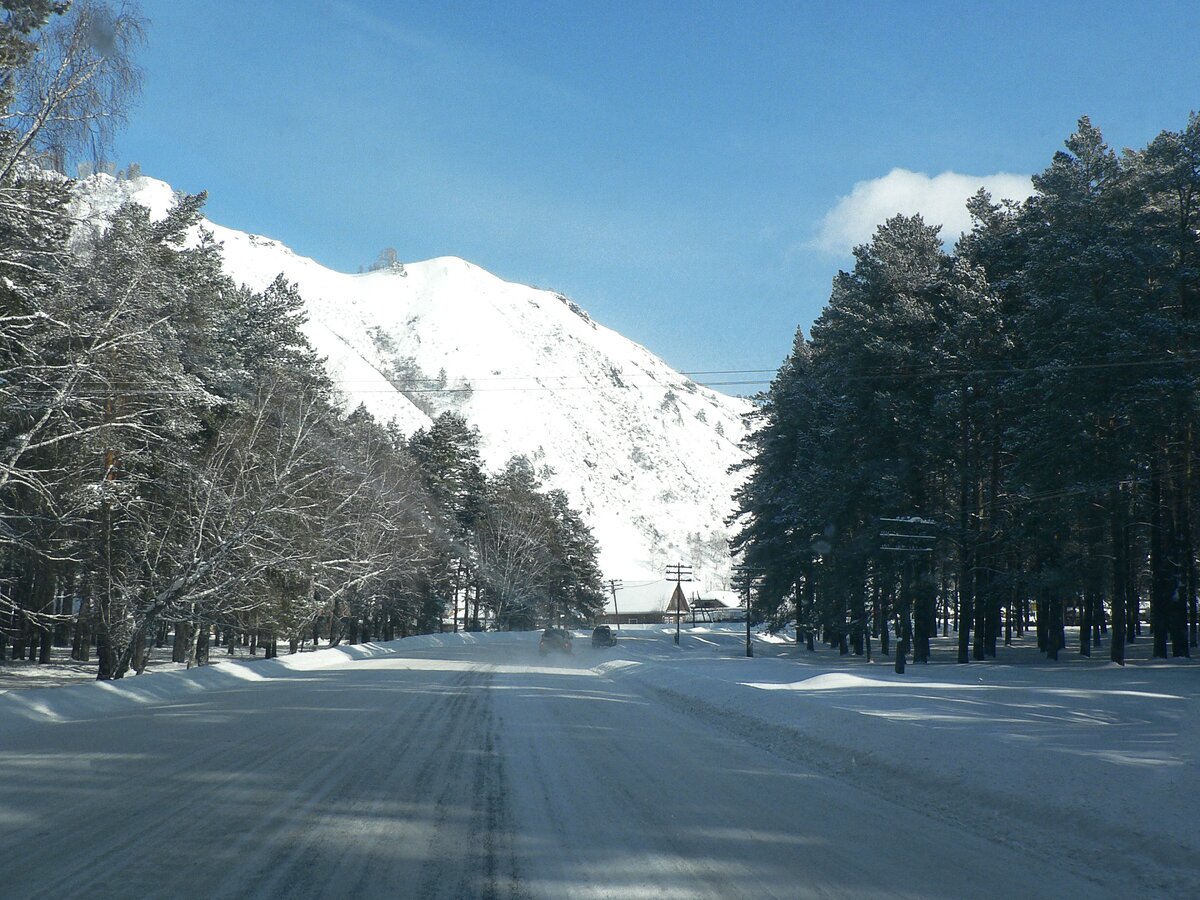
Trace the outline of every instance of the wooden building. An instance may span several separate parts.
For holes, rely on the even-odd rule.
[[[726,604],[717,596],[704,596],[696,587],[689,591],[689,584],[665,580],[628,582],[617,591],[615,604],[610,594],[604,613],[599,618],[598,623],[613,625],[636,624],[674,624],[677,605],[684,621],[690,623],[694,613],[698,621],[713,621],[715,611],[726,609]]]

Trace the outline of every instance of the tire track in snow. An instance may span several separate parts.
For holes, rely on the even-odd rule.
[[[699,898],[752,897],[793,897],[794,893],[777,894],[739,882],[739,872],[725,863],[697,856],[685,838],[678,836],[678,818],[663,781],[663,770],[647,766],[647,742],[640,739],[624,715],[603,704],[595,708],[587,701],[564,699],[553,692],[533,691],[513,712],[522,718],[527,737],[514,752],[521,761],[521,781],[536,786],[536,794],[526,786],[529,797],[537,796],[532,820],[544,823],[545,846],[532,848],[551,859],[550,870],[531,893],[550,898],[608,896],[608,892],[640,897],[676,895]],[[632,842],[621,854],[620,868],[626,881],[606,883],[604,874],[578,882],[575,873],[597,871],[597,856],[587,840],[593,828],[611,828],[617,822]],[[602,676],[594,681],[594,694],[620,693],[613,678]],[[581,709],[598,709],[595,715],[584,719],[589,728],[584,738],[576,739]],[[659,706],[652,714],[659,719],[678,715]],[[695,727],[681,716],[678,722],[680,731]],[[554,740],[542,740],[543,735],[554,735]]]
[[[364,741],[346,740],[344,749],[306,780],[318,782],[322,787],[303,805],[278,810],[273,823],[287,849],[270,854],[269,866],[262,860],[250,860],[242,871],[254,873],[243,887],[236,886],[238,872],[231,875],[218,893],[223,896],[280,896],[303,897],[344,896],[396,896],[394,881],[404,882],[377,862],[390,835],[355,827],[406,788],[414,804],[418,795],[411,790],[429,784],[436,765],[436,748],[444,745],[440,734],[446,723],[460,722],[460,706],[466,695],[463,688],[474,676],[466,671],[434,692],[404,694],[419,698],[420,707],[415,710],[405,704],[395,703],[386,730],[372,720],[367,729],[375,752],[364,752]],[[352,831],[354,840],[340,842],[332,852],[327,819],[337,809],[348,833]],[[424,763],[409,784],[395,784],[408,773],[397,762],[424,753]],[[341,763],[350,757],[366,765],[342,767]],[[359,888],[349,892],[344,882],[354,879]],[[452,698],[449,704],[441,705],[447,693]],[[386,762],[385,772],[375,771]]]
[[[142,791],[127,759],[100,789],[89,783],[90,801],[67,821],[32,830],[21,838],[32,859],[46,855],[48,836],[73,850],[39,871],[6,866],[6,884],[24,897],[126,896],[130,885],[147,884],[167,895],[262,896],[269,883],[287,881],[296,896],[319,896],[332,880],[337,859],[324,852],[320,858],[330,865],[314,865],[289,847],[300,836],[328,833],[328,816],[344,796],[359,810],[377,803],[381,786],[360,775],[362,760],[399,758],[427,744],[449,686],[430,683],[425,691],[402,690],[387,703],[356,711],[348,728],[321,721],[322,708],[309,724],[296,710],[285,720],[291,727],[280,729],[278,716],[254,716],[233,726],[234,737],[226,745],[203,743],[181,757],[167,757],[174,747],[157,743],[157,757],[146,764],[145,787]],[[280,687],[289,693],[275,702],[284,708],[313,702],[302,679]],[[371,696],[372,685],[350,684],[347,697]],[[336,704],[342,695],[331,692],[315,696]],[[162,709],[145,709],[141,722]],[[187,704],[202,715],[209,712],[199,704]],[[73,723],[73,727],[88,729],[95,723]],[[217,704],[225,699],[215,692],[210,699]],[[239,712],[258,713],[271,710],[253,708]],[[121,717],[136,725],[139,717]],[[427,783],[433,767],[422,773]],[[379,895],[396,896],[393,889]]]
[[[295,749],[286,745],[264,746],[258,733],[248,733],[220,748],[205,743],[183,757],[170,761],[164,772],[155,771],[154,801],[140,803],[136,784],[132,785],[132,804],[95,803],[94,810],[74,819],[69,828],[76,837],[70,844],[76,849],[65,864],[57,865],[41,879],[30,898],[67,896],[99,878],[98,890],[105,890],[105,879],[115,877],[117,885],[132,874],[130,868],[145,868],[149,873],[162,866],[147,860],[143,847],[156,844],[155,838],[180,820],[180,810],[189,810],[189,818],[200,830],[193,834],[193,840],[213,847],[222,829],[219,816],[209,823],[205,816],[213,797],[238,788],[248,774],[239,768],[251,753],[258,768],[272,767]],[[223,769],[227,774],[215,783],[200,785],[184,776],[202,764],[209,770]],[[45,834],[37,833],[29,841],[45,840]],[[19,844],[13,855],[22,852]],[[73,723],[86,728],[86,722]]]
[[[478,678],[470,687],[471,703],[463,708],[460,731],[439,744],[449,755],[439,776],[444,783],[436,802],[433,835],[416,895],[423,900],[445,898],[478,897],[493,899],[521,897],[520,878],[512,848],[509,807],[503,758],[497,749],[498,732],[492,706],[493,669],[477,670]]]

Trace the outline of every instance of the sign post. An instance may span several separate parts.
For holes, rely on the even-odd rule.
[[[680,564],[667,565],[666,574],[667,579],[675,581],[675,587],[668,609],[672,603],[675,607],[676,629],[674,640],[675,645],[680,645],[680,628],[682,605],[686,603],[681,586],[681,582],[692,582],[691,565]]]

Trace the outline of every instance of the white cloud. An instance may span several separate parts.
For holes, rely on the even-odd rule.
[[[840,256],[848,255],[854,246],[868,242],[879,225],[896,214],[921,214],[926,223],[943,225],[941,235],[949,244],[970,228],[970,217],[965,208],[966,200],[983,186],[995,199],[1023,200],[1033,192],[1030,176],[1005,173],[982,176],[970,176],[949,171],[933,176],[896,167],[884,177],[856,183],[849,194],[840,198],[821,220],[815,238],[809,243],[809,247]]]

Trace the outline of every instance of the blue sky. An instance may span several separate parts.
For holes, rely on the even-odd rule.
[[[686,371],[775,369],[787,353],[797,325],[807,329],[827,300],[831,279],[882,215],[920,209],[955,235],[962,226],[959,200],[984,179],[999,192],[1019,193],[1028,175],[1045,167],[1082,114],[1089,115],[1115,147],[1141,146],[1162,129],[1180,129],[1200,103],[1200,3],[1070,2],[587,2],[426,2],[419,0],[142,1],[149,26],[143,95],[113,154],[186,191],[209,191],[208,216],[221,224],[271,236],[335,269],[354,272],[390,245],[403,260],[460,255],[505,278],[566,292],[591,314]]]

